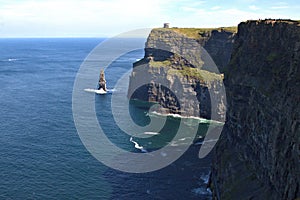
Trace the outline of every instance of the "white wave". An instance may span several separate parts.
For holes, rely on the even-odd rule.
[[[107,89],[108,92],[115,92],[117,90],[115,89]]]
[[[202,174],[200,177],[201,180],[207,185],[209,181],[209,174]]]
[[[193,144],[196,145],[194,146],[201,145],[203,144],[203,142],[197,142]]]
[[[217,139],[212,139],[208,140],[204,140],[203,143],[216,142],[219,140]]]
[[[192,191],[196,196],[209,195],[211,194],[210,190],[204,187],[200,187],[198,188],[192,189]]]
[[[136,145],[134,147],[137,149],[141,150],[142,152],[146,153],[147,151],[148,150],[144,149],[144,147],[139,145],[136,141],[135,142],[131,136],[130,138],[130,142],[134,143]]]
[[[175,143],[171,143],[170,146],[174,147],[178,147],[179,145]]]
[[[192,119],[196,120],[200,123],[208,123],[212,122],[217,123],[222,123],[223,125],[223,122],[216,121],[214,120],[210,120],[198,117],[192,116],[184,116],[177,114],[167,113],[169,114],[164,114],[154,111],[148,114],[151,116],[156,116],[154,115],[159,116],[170,117],[184,119]]]
[[[18,61],[20,59],[13,58],[9,58],[7,59],[1,60],[5,62],[9,62]]]
[[[94,93],[99,93],[99,90],[95,89],[87,88],[88,89],[84,89],[84,91]],[[107,89],[107,93],[111,93],[117,91],[114,89]]]
[[[175,141],[174,141],[170,143],[170,146],[174,147],[179,146]]]
[[[159,135],[161,133],[155,132],[144,132],[145,135]]]
[[[167,155],[167,153],[163,152],[159,153],[162,155],[160,156],[166,157]]]
[[[209,139],[211,140],[206,140],[193,143],[193,145],[198,146],[199,145],[203,145],[205,143],[213,143],[213,144],[219,140],[217,139]]]
[[[91,89],[87,88],[89,89],[85,89],[83,90],[87,92],[91,92],[95,93],[97,91],[95,89]]]

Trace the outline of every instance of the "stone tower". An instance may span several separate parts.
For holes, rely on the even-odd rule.
[[[107,91],[106,84],[105,76],[104,71],[105,70],[101,70],[99,80],[98,86],[98,90],[102,89],[101,88],[105,91]]]
[[[164,26],[162,27],[166,28],[170,28],[170,24],[168,23],[164,23]]]

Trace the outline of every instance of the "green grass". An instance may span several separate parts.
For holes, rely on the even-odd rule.
[[[168,72],[169,75],[174,75],[183,76],[189,78],[194,78],[200,80],[204,80],[204,78],[199,69],[195,68],[186,67],[182,67],[184,68],[180,70],[176,69],[169,69]]]
[[[159,67],[157,68],[162,67],[171,67],[172,64],[170,60],[167,60],[163,61],[150,61],[149,64],[150,67]]]
[[[149,64],[150,67],[158,68],[161,67],[165,67],[167,70],[168,68],[167,73],[169,75],[176,75],[185,77],[190,78],[192,78],[206,82],[210,82],[216,80],[222,80],[223,78],[224,77],[220,74],[213,73],[205,70],[201,70],[197,68],[193,68],[188,66],[178,66],[178,69],[174,68],[174,66],[170,60],[166,60],[164,61],[150,61]]]
[[[236,33],[237,31],[237,27],[235,26],[231,26],[233,27],[228,27],[210,28],[155,28],[158,30],[164,31],[171,30],[184,35],[190,38],[197,39],[201,37],[201,34],[203,34],[207,32],[210,32],[214,30],[218,30],[219,31],[224,30],[230,32]]]
[[[197,68],[185,67],[181,68],[183,69],[174,69],[172,68],[168,70],[168,74],[171,75],[176,75],[185,77],[190,78],[196,79],[205,82],[209,82],[217,80],[222,80],[222,75],[221,75],[206,71],[207,70],[201,70]]]
[[[200,34],[204,34],[206,32],[210,32],[210,30],[209,29],[193,28],[172,28],[170,29],[178,33],[185,35],[186,37],[193,38],[199,38],[200,36]]]

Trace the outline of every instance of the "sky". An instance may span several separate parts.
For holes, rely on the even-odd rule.
[[[281,18],[284,19],[295,19],[300,20],[299,10],[300,8],[299,0],[275,0],[271,1],[259,0],[197,0],[180,0],[176,1],[168,0],[0,0],[0,38],[13,37],[111,37],[135,29],[161,27],[165,22],[169,22],[171,26],[180,27],[214,27],[235,26],[242,21],[250,19]]]

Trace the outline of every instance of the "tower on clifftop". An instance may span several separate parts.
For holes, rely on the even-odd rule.
[[[170,23],[164,23],[163,29],[164,28],[170,28]]]

